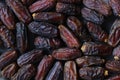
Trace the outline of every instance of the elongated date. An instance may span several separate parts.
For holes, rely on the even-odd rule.
[[[25,52],[28,46],[28,44],[27,33],[25,24],[21,22],[18,22],[16,25],[16,38],[17,46],[18,50],[22,53]]]
[[[93,55],[106,56],[111,54],[112,52],[112,47],[106,44],[97,42],[84,42],[82,47],[81,48],[81,49],[85,56],[86,55]]]
[[[13,76],[11,80],[31,80],[32,77],[35,76],[36,71],[33,65],[31,64],[27,64],[29,65],[26,65],[20,68],[17,73]],[[23,75],[24,75],[24,76],[23,77]]]
[[[5,52],[0,56],[0,69],[2,69],[13,62],[17,59],[18,53],[14,50],[9,50]]]
[[[47,55],[49,56],[44,56],[40,63],[39,64],[37,71],[37,76],[36,74],[35,80],[43,80],[44,79],[46,75],[49,71],[52,66],[54,59],[51,55]]]
[[[33,3],[33,4],[29,6],[29,9],[31,13],[35,12],[48,10],[52,9],[55,5],[55,0],[39,0]]]
[[[116,75],[116,76],[111,77],[108,79],[106,80],[120,80],[120,75]]]
[[[58,63],[57,61],[49,72],[46,78],[44,79],[47,80],[59,80],[61,73],[62,75],[63,70],[62,63],[58,61]]]
[[[61,48],[54,50],[52,54],[55,59],[62,60],[69,60],[74,59],[81,56],[82,53],[81,52],[79,49],[71,48]]]
[[[91,22],[88,22],[87,25],[87,27],[90,33],[94,38],[92,39],[96,39],[100,41],[107,42],[108,38],[108,34],[103,30],[102,29],[100,26],[95,24]]]
[[[67,3],[76,4],[80,4],[81,2],[81,0],[58,0],[58,2]]]
[[[6,25],[8,29],[14,29],[15,27],[15,21],[14,16],[10,9],[9,8],[5,3],[1,2],[0,3],[0,18],[2,22]]]
[[[80,47],[80,43],[75,35],[67,28],[63,25],[59,25],[59,28],[58,26],[60,33],[60,35],[62,39],[67,45],[68,47],[72,48],[76,47],[74,48],[79,48]]]
[[[102,14],[98,13],[95,11],[84,7],[83,9],[82,7],[81,13],[83,18],[85,18],[87,20],[97,24],[102,24],[104,20],[104,16]]]
[[[113,49],[113,53],[114,57],[119,58],[120,58],[120,45],[118,46],[117,47]]]
[[[83,67],[85,68],[81,68],[79,71],[79,76],[84,79],[87,80],[95,80],[99,79],[100,80],[104,80],[104,68],[100,67]]]
[[[79,67],[79,68],[84,67],[94,66],[99,65],[99,66],[103,64],[104,64],[105,60],[100,58],[101,57],[88,56],[84,56],[79,58],[78,59],[77,57],[76,62]]]
[[[59,34],[58,33],[57,27],[51,24],[43,22],[38,22],[34,21],[30,23],[28,27],[31,32],[38,35],[45,37],[49,37],[50,38],[55,37]]]
[[[27,64],[33,64],[40,61],[43,56],[42,51],[43,50],[39,50],[35,49],[31,51],[22,55],[17,59],[17,63],[20,67]]]
[[[67,61],[64,66],[64,80],[77,80],[78,77],[77,72],[76,65],[74,61]]]
[[[65,18],[65,16],[63,14],[55,12],[39,12],[37,13],[33,13],[32,15],[34,20],[39,21],[43,21],[53,23],[59,23],[59,24],[63,23],[63,22]]]
[[[32,18],[29,12],[25,6],[24,6],[20,0],[6,0],[7,5],[11,8],[20,21],[24,22],[25,23],[29,23],[30,22]]]

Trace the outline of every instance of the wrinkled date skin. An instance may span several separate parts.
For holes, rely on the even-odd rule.
[[[113,54],[114,56],[120,58],[120,45],[118,46],[115,48],[114,47]]]
[[[80,14],[80,7],[77,6],[73,4],[69,4],[63,3],[58,2],[56,6],[56,12],[63,13],[69,15],[76,15]]]
[[[46,37],[52,38],[57,36],[58,34],[58,32],[57,27],[51,24],[43,22],[38,22],[35,21],[31,22],[28,26],[29,30],[33,33],[41,36]]]
[[[0,2],[0,18],[2,22],[6,25],[8,29],[14,29],[15,27],[15,21],[14,16],[10,9],[9,9],[5,3]]]
[[[87,27],[90,33],[94,38],[92,39],[96,39],[100,41],[107,42],[108,38],[108,34],[104,31],[102,29],[100,26],[95,24],[91,22],[88,22],[87,25]]]
[[[118,46],[118,44],[120,41],[120,19],[117,19],[113,24],[111,28],[110,33],[108,40],[109,45],[113,46],[114,48],[117,44]]]
[[[114,13],[116,16],[120,16],[120,0],[109,0],[109,4],[112,8]]]
[[[60,40],[56,38],[50,38],[52,39],[46,38],[45,38],[38,36],[40,37],[36,37],[34,43],[34,44],[36,48],[45,49],[52,49],[59,48],[61,45],[62,44]]]
[[[65,16],[63,14],[55,12],[39,12],[37,13],[33,13],[32,15],[34,20],[39,21],[43,21],[52,23],[56,23],[60,24],[63,23]]]
[[[107,79],[108,80],[120,80],[120,75],[116,75],[118,76],[109,77],[111,78]]]
[[[100,58],[101,57],[88,56],[84,56],[76,59],[76,62],[80,69],[82,67],[87,67],[91,66],[100,65],[104,64],[105,60]]]
[[[75,35],[68,29],[63,25],[59,25],[58,27],[59,29],[60,35],[62,39],[67,45],[68,47],[72,48],[76,47],[74,48],[79,48],[80,47],[80,43]]]
[[[2,75],[3,76],[7,78],[11,79],[13,75],[17,72],[18,68],[17,64],[15,63],[13,63],[9,65],[4,68],[1,73]]]
[[[81,0],[58,0],[58,2],[67,3],[76,4],[80,4],[81,2]]]
[[[67,61],[64,66],[64,80],[77,80],[78,77],[77,72],[76,65],[74,61]]]
[[[93,10],[86,8],[82,8],[81,13],[83,18],[94,23],[98,24],[102,24],[104,20],[103,14],[102,16],[101,14],[96,12]]]
[[[87,7],[91,9],[93,9],[106,16],[111,15],[112,11],[110,6],[106,3],[105,2],[104,0],[83,0],[83,4]]]
[[[81,49],[85,56],[86,55],[93,55],[96,56],[94,55],[105,56],[110,55],[112,52],[112,47],[106,44],[102,43],[88,42],[84,42],[81,48]]]
[[[13,62],[17,59],[18,53],[14,50],[9,50],[5,52],[0,56],[0,69],[2,69],[8,65]]]
[[[33,65],[31,64],[27,64],[29,65],[26,65],[20,68],[17,73],[13,76],[11,80],[31,80],[32,77],[35,76],[36,71]]]
[[[81,56],[82,53],[81,52],[79,49],[71,48],[62,48],[54,50],[52,54],[55,59],[62,60],[69,60],[74,59]]]
[[[40,61],[43,56],[42,51],[43,50],[39,50],[35,49],[31,51],[22,55],[17,59],[17,63],[20,67],[27,64],[33,64]]]
[[[41,11],[39,12],[52,9],[55,5],[55,0],[39,0],[33,3],[33,4],[29,6],[29,9],[31,13]]]
[[[11,48],[9,47],[13,48],[14,46],[14,37],[11,31],[6,28],[6,26],[0,26],[0,35],[1,39],[4,43],[4,46],[7,48]]]
[[[44,56],[40,63],[39,62],[36,78],[35,76],[35,80],[43,80],[48,72],[49,72],[50,68],[51,68],[54,61],[54,58],[50,55],[46,56]]]
[[[120,61],[118,60],[111,60],[107,61],[105,65],[107,69],[113,72],[120,72]]]
[[[28,46],[28,44],[27,33],[25,24],[21,22],[20,22],[16,24],[16,32],[17,30],[16,34],[16,38],[17,46],[18,50],[22,53],[25,52]]]
[[[24,22],[25,23],[29,23],[30,22],[32,18],[29,12],[25,6],[18,0],[6,0],[7,5],[11,8],[20,21]]]
[[[104,69],[101,67],[83,67],[85,68],[81,68],[79,71],[79,76],[84,79],[87,80],[95,80],[99,79],[100,80],[104,80],[102,79],[104,75]]]
[[[63,69],[61,62],[56,62],[52,68],[49,72],[45,80],[59,80],[61,73],[62,75]]]

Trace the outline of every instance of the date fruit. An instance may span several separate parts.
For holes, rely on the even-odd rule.
[[[116,76],[111,77],[108,79],[106,80],[120,80],[120,75],[116,75]]]
[[[113,49],[113,52],[114,58],[118,58],[119,60],[120,56],[120,45],[118,46],[117,47]]]

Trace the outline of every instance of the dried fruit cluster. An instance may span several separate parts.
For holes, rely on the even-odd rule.
[[[0,0],[0,58],[0,72],[3,77],[9,80],[120,80],[120,18],[119,20],[120,14],[120,0]]]

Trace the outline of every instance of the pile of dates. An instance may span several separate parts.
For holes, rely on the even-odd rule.
[[[120,0],[0,0],[0,70],[1,76],[6,80],[120,80]]]

